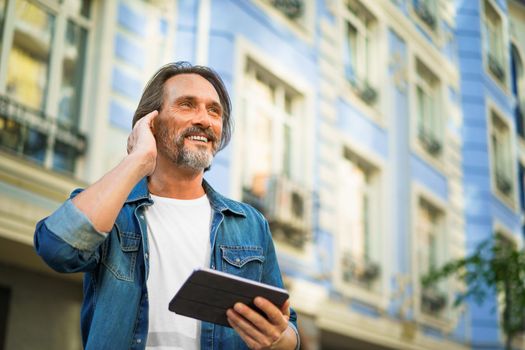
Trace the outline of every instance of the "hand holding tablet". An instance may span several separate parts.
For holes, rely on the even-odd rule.
[[[227,320],[226,313],[228,309],[233,307],[235,303],[240,302],[257,311],[258,309],[253,302],[254,298],[258,296],[265,298],[271,302],[280,309],[289,297],[288,292],[284,289],[261,283],[222,272],[209,269],[197,269],[192,273],[171,301],[169,305],[169,310],[178,314],[217,324],[228,327],[230,326]],[[260,312],[264,317],[264,313]]]

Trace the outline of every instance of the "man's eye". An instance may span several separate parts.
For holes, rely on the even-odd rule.
[[[208,109],[209,113],[210,113],[216,116],[220,116],[221,114],[221,113],[220,109],[215,107],[212,107]]]

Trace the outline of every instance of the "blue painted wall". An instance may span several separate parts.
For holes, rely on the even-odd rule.
[[[484,70],[480,10],[478,0],[457,0],[456,29],[441,23],[444,32],[453,38],[443,46],[436,46],[426,31],[413,21],[418,31],[453,63],[458,65],[461,79],[461,92],[448,87],[449,102],[461,106],[463,125],[446,125],[449,131],[459,135],[464,143],[462,148],[464,184],[466,249],[469,253],[478,243],[491,235],[495,219],[517,233],[520,228],[520,217],[494,196],[491,189],[486,101],[488,97],[496,103],[507,119],[512,120],[513,102]],[[396,33],[395,28],[388,28],[388,55],[398,55],[399,61],[388,67],[388,92],[392,104],[385,128],[363,114],[345,98],[336,98],[337,127],[342,133],[385,162],[393,204],[389,216],[391,240],[394,252],[387,263],[392,267],[391,286],[396,289],[395,273],[410,275],[412,270],[411,251],[418,248],[412,246],[410,213],[411,190],[414,184],[420,185],[444,201],[449,201],[450,191],[446,175],[410,149],[410,87],[406,76],[399,79],[398,75],[409,68],[407,43]],[[316,16],[312,41],[306,41],[282,22],[276,20],[251,1],[227,0],[212,0],[207,63],[218,71],[230,92],[234,91],[236,76],[236,39],[242,38],[276,60],[292,74],[300,77],[315,89],[314,95],[320,97],[320,23],[323,18],[332,24],[335,19],[323,0],[316,0]],[[498,316],[493,313],[494,299],[481,306],[469,303],[469,314],[463,315],[451,337],[463,342],[470,332],[473,346],[497,346],[501,341],[498,328]],[[282,267],[287,274],[311,280],[312,272],[331,272],[334,261],[320,258],[334,255],[334,234],[319,229],[317,208],[314,217],[315,260],[309,265],[288,256],[283,256]],[[195,61],[198,23],[198,1],[178,0],[177,14],[175,60]],[[205,175],[221,193],[230,193],[233,152],[231,145],[218,154],[211,171]],[[143,85],[117,66],[112,73],[112,87],[114,91],[132,100],[137,100]],[[115,36],[115,56],[139,70],[144,66],[144,59],[132,54],[138,49],[124,36]],[[138,14],[121,2],[118,7],[118,25],[139,38],[143,35]],[[129,120],[121,116],[129,115],[129,108],[116,101],[110,101],[110,120],[114,125],[125,128]],[[330,186],[319,179],[319,167],[324,164],[335,167],[329,160],[320,158],[318,147],[314,156],[315,192]],[[319,134],[320,116],[319,105],[316,98],[315,143],[332,146],[329,140],[321,140]],[[354,302],[347,305],[355,312],[375,317],[368,307]],[[388,309],[391,317],[396,319],[402,298],[391,301]],[[422,331],[429,336],[441,339],[445,335],[433,328],[427,327]],[[324,284],[336,296],[333,287],[328,281],[316,281]],[[406,0],[400,7],[409,17]],[[502,10],[506,11],[506,1],[499,0]],[[408,287],[404,297],[410,297],[413,289]],[[406,319],[413,319],[413,310],[409,310]],[[336,207],[326,207],[328,211],[335,211]]]

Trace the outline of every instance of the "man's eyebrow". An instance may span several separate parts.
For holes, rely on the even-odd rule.
[[[198,100],[197,97],[196,97],[192,95],[184,95],[177,97],[174,102],[176,102],[175,103],[183,101],[187,101],[195,103]],[[215,101],[212,100],[212,102],[207,104],[214,107],[219,108],[220,108],[222,112],[222,106],[219,102]]]
[[[196,101],[196,97],[189,95],[184,95],[176,98],[174,102],[178,102],[185,101],[195,102]]]

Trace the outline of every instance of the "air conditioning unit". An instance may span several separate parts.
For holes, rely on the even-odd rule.
[[[269,177],[267,184],[267,190],[264,199],[265,214],[269,222],[273,234],[279,238],[283,238],[291,244],[300,247],[310,238],[311,206],[310,193],[302,186],[298,183],[283,176],[275,175]]]

